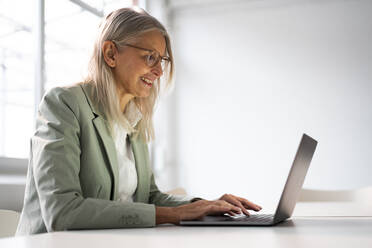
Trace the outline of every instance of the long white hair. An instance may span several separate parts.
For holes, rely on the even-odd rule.
[[[109,123],[110,129],[112,132],[114,123],[118,123],[131,132],[135,132],[147,142],[154,139],[154,132],[152,119],[154,108],[158,98],[160,89],[160,78],[154,83],[149,96],[145,98],[134,97],[133,101],[142,113],[142,118],[137,125],[135,129],[131,126],[121,111],[114,77],[111,69],[106,63],[103,55],[102,46],[105,41],[114,41],[118,43],[125,43],[134,39],[144,33],[155,30],[160,31],[164,36],[166,44],[166,54],[170,59],[169,67],[165,69],[162,82],[165,89],[169,87],[173,78],[174,67],[172,50],[169,36],[164,26],[155,18],[140,8],[122,8],[108,14],[101,24],[89,65],[89,70],[88,75],[83,82],[94,84],[97,98],[96,103],[105,113],[105,117]]]

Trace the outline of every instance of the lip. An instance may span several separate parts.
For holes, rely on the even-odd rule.
[[[154,81],[144,77],[142,77],[140,78],[143,83],[148,87],[152,87],[152,84],[154,83],[149,83],[144,80],[145,79],[149,80],[149,81],[153,82]]]

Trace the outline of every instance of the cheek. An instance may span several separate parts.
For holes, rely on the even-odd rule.
[[[128,63],[126,68],[125,69],[126,72],[132,80],[134,79],[138,80],[139,77],[144,74],[145,69],[141,63],[134,61],[130,61],[132,62]]]
[[[120,83],[127,89],[133,89],[135,85],[139,78],[138,69],[136,65],[132,63],[128,63],[124,64],[121,64],[120,69],[119,68],[117,75],[118,73]]]
[[[142,65],[144,64],[142,63],[136,62],[138,63],[132,62],[128,68],[127,72],[130,77],[130,79],[134,82],[139,82],[140,77],[148,73],[148,69]]]
[[[124,57],[118,63],[117,71],[119,83],[128,93],[137,96],[143,96],[148,95],[148,90],[144,85],[140,79],[140,77],[149,73],[149,69],[142,63],[144,62],[137,59],[126,60]]]
[[[137,64],[132,64],[132,66],[128,68],[125,73],[126,75],[123,74],[123,77],[125,77],[125,81],[124,81],[127,91],[132,94],[136,96],[141,97],[147,96],[148,92],[147,92],[149,89],[145,87],[144,83],[140,80],[141,76],[145,75],[149,72],[142,66],[136,65]]]

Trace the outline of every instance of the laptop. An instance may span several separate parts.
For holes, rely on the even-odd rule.
[[[304,180],[317,145],[317,141],[305,134],[303,134],[285,185],[278,205],[275,214],[252,214],[249,216],[243,216],[235,217],[227,215],[217,216],[206,216],[200,219],[190,220],[185,220],[180,222],[180,225],[203,226],[258,226],[273,226],[291,217],[301,190]]]

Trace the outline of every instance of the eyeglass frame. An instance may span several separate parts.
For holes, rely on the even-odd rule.
[[[126,46],[142,50],[147,51],[149,52],[158,54],[157,58],[158,58],[156,62],[151,66],[148,64],[147,59],[145,59],[146,65],[152,68],[156,67],[159,63],[159,62],[161,63],[164,61],[170,63],[171,61],[170,57],[168,56],[161,56],[159,52],[155,50],[150,49],[141,47],[127,43],[125,43],[119,46]],[[117,48],[118,46],[117,41],[112,40],[112,41]],[[161,66],[164,71],[165,67],[163,66]]]

